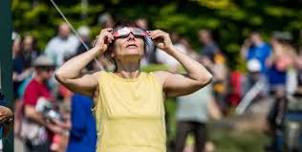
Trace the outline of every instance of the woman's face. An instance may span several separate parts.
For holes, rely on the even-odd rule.
[[[26,36],[23,41],[23,45],[24,49],[23,47],[24,51],[32,51],[33,47],[33,37],[29,36]]]
[[[120,37],[115,39],[113,46],[113,52],[112,57],[118,59],[124,59],[139,60],[143,57],[144,53],[144,42],[143,37],[137,36],[136,36],[132,33],[131,33],[126,37]]]
[[[21,48],[21,41],[18,39],[17,39],[13,41],[12,50],[14,54],[16,54],[20,52]]]

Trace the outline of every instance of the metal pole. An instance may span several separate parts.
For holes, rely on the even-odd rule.
[[[264,85],[262,81],[260,80],[258,80],[255,85],[251,88],[243,98],[239,104],[236,108],[236,114],[240,115],[244,113],[247,108],[251,103],[252,101],[257,95],[261,90]]]
[[[74,28],[72,25],[67,19],[63,13],[57,5],[53,0],[50,0],[53,5],[59,13],[61,16],[65,21],[71,29],[75,35],[85,48],[87,52],[89,49],[89,48],[84,42],[78,33]],[[97,64],[100,69],[100,70],[104,70],[103,66],[95,59],[94,60]]]

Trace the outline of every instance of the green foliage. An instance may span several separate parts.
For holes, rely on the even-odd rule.
[[[208,7],[214,9],[227,9],[231,7],[234,7],[234,2],[233,4],[232,0],[199,0],[198,2],[202,5],[206,7]]]
[[[62,18],[52,5],[50,1],[35,1],[23,0],[25,1],[17,0],[13,0],[12,5],[13,19],[14,29],[21,33],[22,35],[29,34],[33,35],[38,41],[38,47],[42,50],[44,49],[47,43],[52,37],[56,35],[57,28],[60,23],[65,22]],[[103,6],[101,4],[91,5],[86,9],[82,10],[86,12],[86,16],[90,16],[85,18],[81,17],[81,12],[82,12],[80,3],[72,3],[72,5],[68,4],[63,5],[59,5],[59,7],[74,27],[76,28],[82,25],[96,26],[97,15],[104,10]],[[92,33],[96,34],[99,29],[97,30],[92,30]]]
[[[142,70],[146,72],[150,72],[162,70],[168,70],[169,67],[165,65],[161,64],[154,64],[152,65],[144,66],[143,65]]]
[[[152,29],[159,28],[169,31],[176,32],[183,36],[190,39],[193,47],[196,51],[200,50],[201,45],[197,37],[197,31],[202,28],[207,28],[213,30],[219,45],[228,58],[229,65],[234,69],[242,69],[242,61],[238,58],[239,54],[240,46],[249,33],[254,30],[262,31],[267,41],[272,31],[277,30],[287,30],[291,32],[295,32],[302,28],[302,11],[298,6],[302,5],[301,1],[284,1],[280,0],[272,1],[250,0],[178,0],[174,1],[170,0],[163,1],[157,0],[150,1],[120,0],[101,1],[93,0],[88,0],[89,4],[87,8],[82,9],[79,0],[58,1],[58,5],[66,16],[76,28],[82,25],[89,25],[92,29],[92,38],[99,32],[100,27],[97,23],[97,18],[101,13],[108,12],[118,19],[135,19],[140,17],[144,17],[148,19]],[[63,21],[61,17],[52,6],[50,1],[32,0],[13,0],[12,5],[14,28],[23,34],[28,33],[33,34],[38,40],[38,46],[42,51],[46,44],[56,33],[57,25]],[[81,12],[86,12],[84,16]]]

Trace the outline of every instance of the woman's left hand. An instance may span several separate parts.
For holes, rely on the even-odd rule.
[[[165,51],[165,52],[169,53],[169,52],[173,46],[171,39],[169,35],[170,34],[161,30],[154,30],[149,32],[150,36],[154,42],[157,47]]]

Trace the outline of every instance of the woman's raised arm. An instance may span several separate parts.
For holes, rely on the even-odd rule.
[[[180,62],[183,65],[187,72],[187,76],[161,71],[156,73],[157,76],[160,80],[162,82],[163,88],[167,96],[177,96],[189,94],[201,88],[206,85],[210,82],[212,78],[212,74],[201,64],[188,56],[182,53],[174,47],[171,41],[169,34],[160,30],[155,30],[150,33],[150,35],[154,40],[156,45],[160,48]]]
[[[74,92],[77,92],[86,95],[92,96],[97,86],[97,77],[98,77],[97,73],[92,74],[88,74],[81,76],[81,71],[85,68],[87,64],[93,60],[93,59],[102,54],[107,50],[108,46],[108,44],[112,42],[113,41],[113,37],[111,33],[112,29],[110,28],[106,28],[101,31],[98,37],[98,40],[95,46],[91,49],[86,52],[72,58],[66,62],[59,68],[56,70],[55,75],[56,79],[62,84],[69,89]]]

